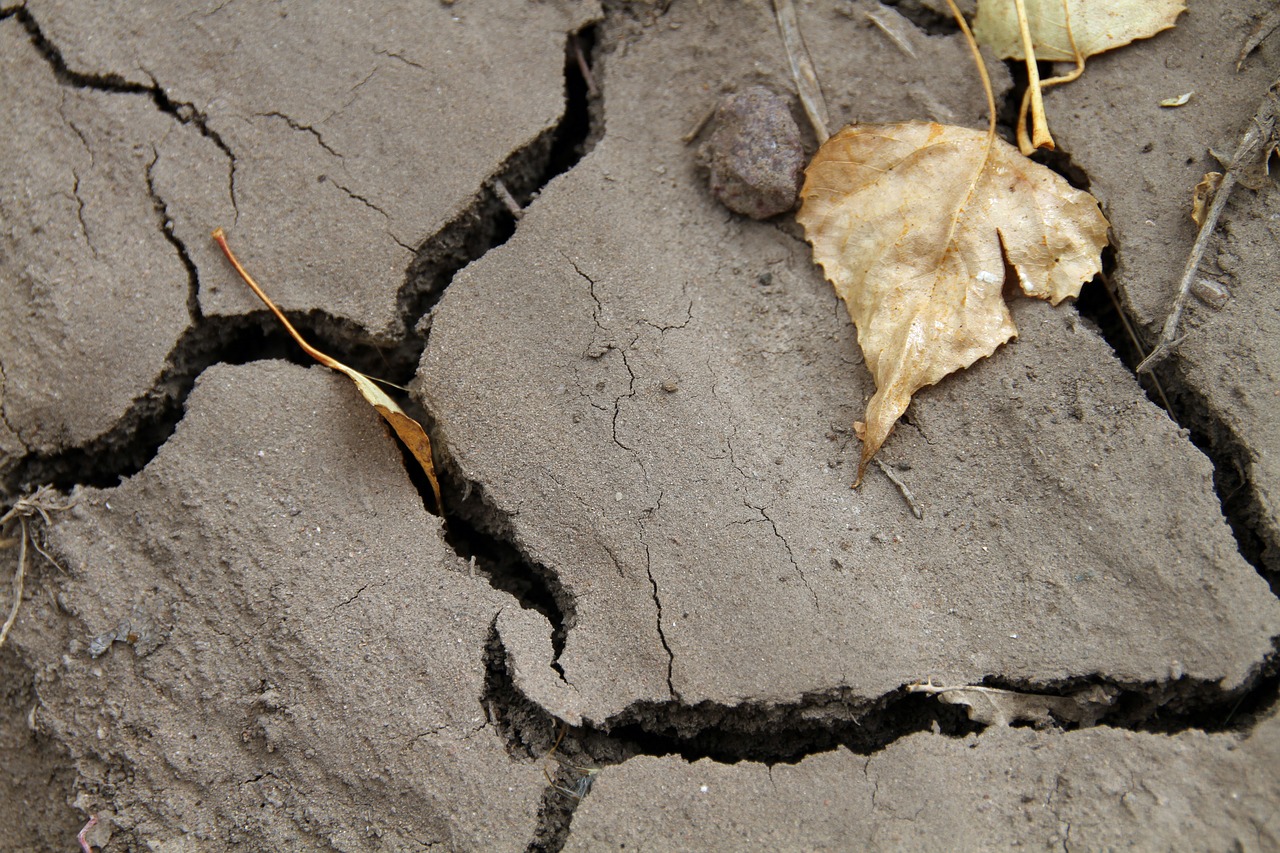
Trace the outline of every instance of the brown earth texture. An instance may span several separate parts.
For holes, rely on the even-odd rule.
[[[1192,0],[1173,29],[1091,60],[1082,79],[1046,94],[1058,151],[1035,157],[1096,197],[1112,226],[1104,273],[1064,305],[1014,299],[1018,337],[989,358],[920,392],[858,490],[850,490],[860,451],[852,428],[874,388],[845,309],[821,274],[791,210],[758,221],[728,210],[709,188],[738,116],[707,117],[727,94],[774,109],[760,121],[811,157],[816,149],[769,0],[428,0],[374,4],[25,0],[0,6],[0,489],[9,518],[0,555],[0,614],[17,616],[0,652],[0,848],[5,851],[440,850],[1280,850],[1280,256],[1280,196],[1272,178],[1245,181],[1231,193],[1198,274],[1210,288],[1188,302],[1181,341],[1152,377],[1133,370],[1162,327],[1195,236],[1191,189],[1236,150],[1280,68],[1280,35],[1237,57],[1275,7],[1264,0]],[[797,15],[833,125],[918,119],[984,128],[988,109],[965,42],[941,4],[926,0],[796,0]],[[309,360],[242,283],[209,236],[217,226],[291,319],[322,351],[406,389],[392,392],[429,430],[444,491],[440,516],[426,480],[347,379]],[[1009,135],[1026,70],[989,57],[1002,133]],[[749,150],[785,209],[797,159],[765,153]]]

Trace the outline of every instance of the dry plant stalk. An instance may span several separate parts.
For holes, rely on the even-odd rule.
[[[1019,113],[1017,137],[1021,153],[1029,154],[1039,147],[1054,148],[1048,131],[1042,96],[1042,89],[1074,80],[1083,73],[1085,58],[1152,35],[1173,25],[1176,18],[1185,8],[1184,0],[1017,0],[980,0],[974,22],[974,31],[979,41],[1002,59],[1016,59],[1025,61],[1029,82]],[[1036,61],[1074,61],[1075,67],[1070,73],[1044,80],[1039,79]],[[1031,119],[1031,133],[1027,131],[1028,113]]]
[[[801,101],[820,145],[829,138],[829,121],[827,108],[812,60],[800,33],[796,12],[792,0],[774,0],[775,13],[781,35]]]
[[[9,614],[0,630],[0,648],[4,644],[16,620],[23,594],[27,559],[27,549],[29,545],[56,567],[57,563],[43,548],[32,535],[31,522],[37,517],[47,526],[52,524],[49,513],[68,510],[74,504],[74,500],[66,503],[56,503],[52,497],[57,494],[53,487],[48,485],[40,487],[30,495],[19,498],[7,512],[0,516],[0,530],[16,520],[20,529],[17,537],[6,541],[3,546],[8,547],[16,543],[19,549],[17,565],[12,581],[14,596]]]

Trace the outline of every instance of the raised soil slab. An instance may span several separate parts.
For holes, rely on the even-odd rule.
[[[418,390],[458,475],[483,489],[488,513],[530,560],[550,571],[568,603],[558,717],[602,725],[640,718],[656,703],[769,706],[839,695],[851,716],[912,681],[1064,684],[1088,678],[1128,686],[1179,682],[1235,689],[1254,676],[1280,633],[1280,606],[1238,551],[1214,496],[1211,466],[1179,428],[1151,403],[1105,342],[1072,308],[1015,301],[1019,339],[972,368],[923,391],[881,455],[911,489],[924,514],[917,520],[894,486],[876,470],[859,491],[850,490],[859,447],[850,430],[872,388],[846,316],[791,223],[754,223],[728,214],[709,197],[684,137],[726,82],[750,78],[786,91],[790,74],[773,42],[743,39],[742,32],[773,32],[767,3],[725,25],[715,16],[672,11],[663,22],[624,36],[607,59],[606,136],[578,167],[547,187],[508,242],[459,274],[436,310]],[[837,39],[866,66],[898,49],[879,31],[835,11],[812,11],[805,30]],[[831,89],[857,91],[871,71],[850,78],[820,66]]]
[[[545,779],[536,764],[511,759],[484,706],[487,647],[495,618],[513,603],[471,572],[442,541],[440,526],[406,476],[400,450],[347,379],[322,369],[263,361],[251,366],[211,368],[199,379],[178,432],[144,470],[115,489],[83,490],[51,535],[51,547],[69,575],[56,596],[27,601],[14,636],[26,655],[48,661],[37,670],[34,726],[64,745],[79,774],[80,806],[158,849],[366,849],[441,844],[451,849],[520,849],[534,835]]]

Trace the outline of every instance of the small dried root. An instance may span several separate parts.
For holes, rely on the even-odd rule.
[[[906,483],[894,473],[890,467],[877,458],[873,460],[884,474],[899,491],[914,516],[918,519],[923,519],[923,509]]]
[[[0,517],[0,531],[11,522],[16,520],[20,528],[18,537],[6,541],[6,546],[15,543],[19,545],[18,563],[12,582],[14,593],[13,603],[8,616],[0,630],[0,647],[2,647],[16,620],[23,594],[28,544],[57,568],[57,563],[32,536],[30,527],[32,519],[37,516],[48,526],[52,523],[48,513],[66,510],[74,505],[74,500],[64,504],[54,502],[53,497],[56,493],[52,486],[41,486],[32,494],[18,499],[9,510]]]
[[[592,788],[600,768],[587,768],[572,764],[564,759],[554,756],[568,729],[568,724],[562,724],[560,733],[549,752],[545,755],[543,759],[553,759],[559,764],[562,771],[571,771],[578,777],[572,781],[573,788],[571,788],[557,782],[545,766],[541,769],[551,789],[578,801],[584,799]]]

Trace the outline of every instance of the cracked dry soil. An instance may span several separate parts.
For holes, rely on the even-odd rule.
[[[848,320],[789,216],[754,223],[712,201],[687,136],[723,93],[759,84],[786,95],[793,88],[769,3],[463,0],[360,10],[299,3],[76,4],[30,0],[0,10],[4,169],[0,177],[0,474],[7,497],[48,481],[77,499],[40,537],[60,566],[32,562],[17,623],[0,658],[0,849],[69,849],[90,814],[100,820],[87,839],[103,851],[265,850],[1280,849],[1276,460],[1280,458],[1280,299],[1273,280],[1280,213],[1274,185],[1236,191],[1204,269],[1232,293],[1223,308],[1191,307],[1188,339],[1159,378],[1168,411],[1136,380],[1120,321],[1156,331],[1191,240],[1189,190],[1239,136],[1280,63],[1280,39],[1265,43],[1236,72],[1235,50],[1267,4],[1196,0],[1173,31],[1091,61],[1084,79],[1048,97],[1062,151],[1050,163],[1097,195],[1114,227],[1108,275],[1119,310],[1096,281],[1077,305],[1015,304],[1020,337],[988,360],[921,393],[881,455],[917,495],[920,519],[878,471],[855,493],[853,422],[871,388]],[[919,118],[983,127],[985,106],[962,42],[930,3],[799,2],[799,18],[837,124]],[[403,384],[433,437],[446,493],[442,520],[379,420],[344,379],[305,362],[243,288],[207,236],[216,224],[307,336],[345,362]],[[926,680],[1113,698],[1097,726],[986,728],[905,685]],[[993,61],[1000,98],[1015,104],[1017,81]],[[1195,90],[1187,107],[1161,110],[1160,99]],[[93,645],[123,623],[125,641]]]

